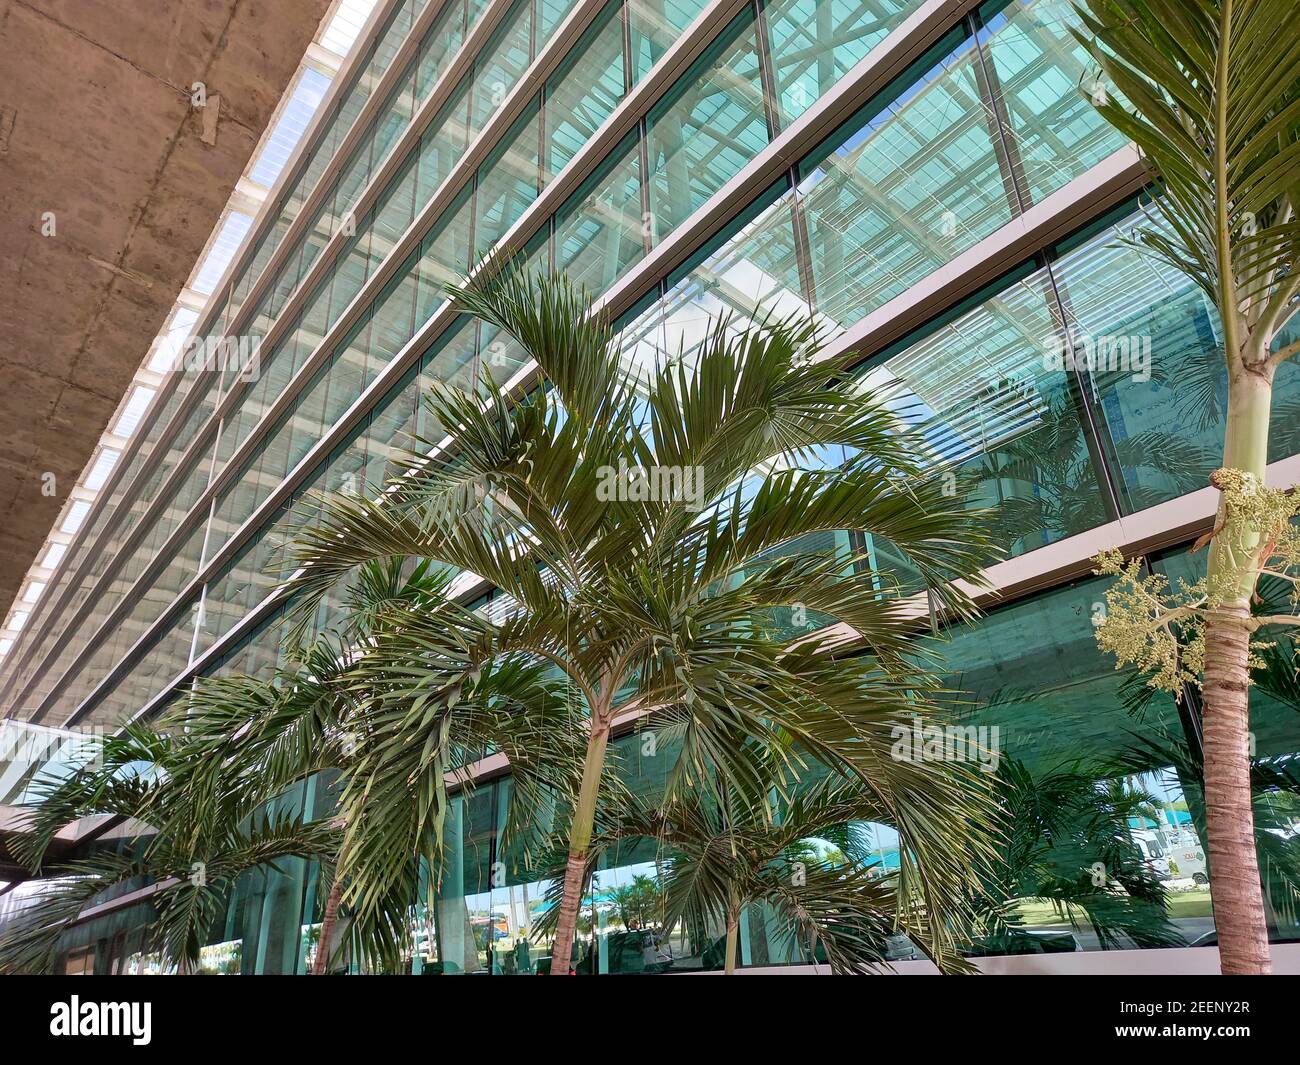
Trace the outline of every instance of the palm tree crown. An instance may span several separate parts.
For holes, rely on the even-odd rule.
[[[908,651],[908,629],[919,613],[896,574],[874,570],[865,549],[826,550],[824,540],[842,530],[887,539],[939,602],[961,615],[971,606],[957,579],[974,573],[986,551],[974,516],[940,478],[926,478],[915,446],[889,413],[846,378],[847,360],[821,357],[812,325],[772,321],[742,333],[717,322],[699,347],[657,372],[640,374],[622,361],[615,331],[567,281],[516,272],[471,282],[455,294],[461,308],[513,336],[536,364],[547,385],[516,398],[486,375],[479,394],[435,384],[427,401],[445,439],[420,439],[378,498],[334,494],[321,499],[318,522],[292,549],[298,573],[290,584],[302,630],[331,589],[373,560],[423,559],[489,583],[510,609],[473,610],[451,597],[435,605],[395,603],[382,610],[352,669],[364,691],[364,745],[345,804],[350,830],[342,862],[362,885],[381,881],[394,856],[427,847],[444,809],[452,722],[470,714],[537,711],[510,747],[537,768],[539,734],[578,736],[587,748],[575,794],[564,794],[560,774],[546,774],[571,841],[556,951],[567,951],[612,730],[647,715],[681,744],[669,782],[670,801],[712,774],[753,794],[763,787],[743,749],[754,742],[792,766],[819,760],[842,767],[868,788],[901,834],[913,906],[937,916],[967,882],[981,803],[962,766],[891,761],[891,730],[926,712],[935,681]],[[937,953],[947,950],[950,933],[942,919],[927,927]],[[851,641],[855,654],[838,653],[829,632]],[[848,459],[828,469],[828,453]]]

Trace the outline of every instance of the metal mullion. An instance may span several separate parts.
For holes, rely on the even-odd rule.
[[[274,224],[285,188],[300,177],[308,155],[317,147],[338,100],[355,82],[354,73],[359,73],[367,59],[375,36],[401,0],[380,0],[357,39],[367,47],[355,47],[334,78],[330,88],[253,223],[242,253],[229,265],[213,291],[225,296],[209,303],[194,325],[193,335],[202,335],[219,320],[232,294],[228,289],[237,273],[249,265],[255,247]],[[172,374],[155,396],[83,523],[82,530],[88,530],[138,452],[161,411],[184,376]],[[166,446],[193,408],[195,401],[185,398],[153,446]],[[0,696],[5,695],[13,677],[28,664],[38,641],[29,640],[20,660],[15,659]],[[132,498],[147,471],[147,466],[138,471],[118,507]],[[64,560],[69,563],[80,538],[74,534]],[[64,577],[63,562],[49,579],[52,584]],[[300,218],[312,207],[310,195],[300,210]],[[331,169],[327,167],[316,187],[326,184]],[[385,87],[390,73],[397,67],[396,61],[379,84]],[[367,114],[364,108],[353,126],[360,126]],[[60,597],[60,610],[66,601],[67,587]],[[47,626],[54,616],[51,612],[41,624]],[[268,273],[274,261],[268,263],[262,274]],[[108,534],[111,523],[99,535]],[[292,225],[284,240],[292,234]],[[440,7],[439,1],[429,7]]]
[[[770,41],[765,9],[767,0],[753,0],[752,5],[755,33],[756,49],[769,141],[778,136],[782,128],[782,119],[778,95],[776,91],[770,49]]]
[[[651,199],[650,185],[651,177],[649,155],[649,137],[648,116],[642,116],[638,121],[636,134],[639,176],[639,187],[638,191],[641,209],[641,232],[643,252],[648,255],[653,251],[658,235]]]
[[[454,92],[465,72],[463,67],[466,60],[462,59],[460,65],[453,64],[443,74],[412,122],[386,158],[384,166],[374,175],[352,211],[364,213],[396,174],[407,153],[417,143],[421,134]],[[336,231],[327,246],[318,257],[309,273],[279,313],[263,342],[272,346],[289,333],[307,295],[337,258],[339,252],[348,239]],[[203,445],[203,434],[211,431],[215,421],[232,413],[247,390],[236,392],[232,389],[222,400],[208,422],[204,424],[159,492],[159,497],[174,487],[173,483],[180,475],[178,471],[186,468],[194,452]],[[475,54],[497,28],[489,19],[478,25],[489,29],[479,29],[474,41],[465,40],[458,55]],[[255,436],[265,435],[265,426],[260,422],[253,430],[243,446],[228,462],[227,466],[235,464],[237,457],[244,454]],[[390,262],[387,258],[354,299],[353,304],[368,292],[379,292],[383,287],[372,288],[371,282]],[[298,392],[307,378],[302,377],[305,366],[286,385],[285,392]],[[182,409],[173,417],[172,430],[173,434],[192,406]],[[512,0],[496,0],[495,7],[506,11],[511,6]],[[494,125],[490,122],[474,143],[479,143]],[[251,308],[256,304],[251,293],[244,306]],[[266,417],[273,417],[278,409],[274,404]],[[496,133],[498,138],[508,128],[508,124]],[[103,531],[106,535],[113,527],[111,522]],[[220,476],[214,471],[210,484]],[[142,517],[140,525],[147,525],[147,519]],[[60,610],[67,601],[61,597]],[[152,505],[146,515],[154,513]],[[350,324],[356,324],[354,313]],[[396,61],[389,70],[397,68]]]
[[[794,237],[794,247],[797,267],[806,300],[811,308],[817,308],[815,272],[813,268],[810,236],[798,186],[798,166],[792,166],[788,172],[789,189]]]
[[[494,261],[512,253],[517,243],[521,248],[550,218],[557,206],[582,183],[604,157],[603,151],[618,143],[633,124],[659,99],[744,4],[741,0],[715,0],[669,50],[631,99],[626,100],[506,235],[486,261]],[[408,367],[414,346],[422,350],[450,323],[451,316],[437,314],[357,401],[373,402],[394,381],[393,372]],[[593,0],[583,24],[571,33],[565,28],[577,24],[573,11],[543,51],[548,58],[547,74],[575,41],[603,4]],[[327,442],[336,441],[353,422],[354,405],[302,462],[316,461]],[[229,460],[220,481],[224,483],[240,455],[279,413],[274,405],[238,453]],[[418,230],[417,245],[441,212],[432,211],[437,195],[408,230],[408,236]],[[221,564],[248,533],[243,526],[202,571]],[[78,708],[73,717],[81,717],[87,706],[121,674],[120,663]],[[518,106],[507,116],[513,94],[491,120],[504,122],[498,135],[517,117]],[[279,505],[279,493],[272,493],[248,522]],[[377,292],[388,279],[375,274],[356,298],[361,301],[374,283]],[[398,265],[410,250],[403,240],[389,257]],[[301,368],[289,388],[318,366],[310,361]],[[291,486],[307,474],[305,466],[286,479],[285,486]],[[485,141],[486,128],[474,142],[475,148]],[[316,351],[327,349],[332,341],[327,337]],[[122,661],[126,661],[140,649],[138,643]],[[157,622],[139,643],[143,643],[157,628]],[[532,97],[525,93],[518,98],[521,105]],[[192,594],[192,581],[185,594]]]
[[[616,284],[600,305],[615,315],[640,296],[650,275],[656,278],[689,255],[690,248],[702,246],[719,227],[708,217],[714,213],[729,213],[724,209],[736,199],[753,200],[750,190],[760,191],[774,179],[768,171],[804,151],[826,137],[827,131],[862,106],[857,94],[869,97],[941,36],[961,14],[962,0],[934,0],[918,18],[919,25],[898,29],[896,45],[882,62],[869,55],[861,63],[866,66],[849,87],[827,94],[783,135],[784,143],[772,143],[701,210],[697,228],[690,226],[678,231],[646,261]],[[354,407],[304,459],[282,487],[300,481],[345,436],[349,426],[382,396],[409,364],[457,317],[445,304],[398,355],[357,401]],[[512,248],[523,247],[540,225],[534,214],[541,208],[549,219],[552,212],[549,195],[567,195],[570,189],[555,190],[562,182],[556,181],[516,224],[485,261],[485,265],[511,253]],[[283,500],[274,492],[229,540],[211,564],[217,566],[257,529]],[[603,138],[606,147],[619,142],[626,130],[611,117],[599,135],[575,157],[575,162]],[[100,695],[98,688],[74,711],[73,720],[86,713]],[[1105,162],[1095,168],[1102,183],[1112,180]],[[527,368],[516,376],[515,385],[526,385],[533,378]],[[661,74],[668,85],[658,86],[659,94],[671,87],[673,78]],[[717,17],[724,7],[721,3],[711,10]],[[645,100],[640,106],[647,111],[654,100]],[[571,182],[580,184],[581,178],[572,173]],[[682,68],[691,61],[682,56]],[[935,275],[948,274],[948,270],[939,270]],[[1063,212],[1076,218],[1076,211]],[[845,334],[845,339],[852,341],[852,334]]]
[[[1106,494],[1107,512],[1112,521],[1123,514],[1119,492],[1108,456],[1114,455],[1114,445],[1110,437],[1109,428],[1097,414],[1094,403],[1095,389],[1091,371],[1077,366],[1064,367],[1072,402],[1080,420],[1090,458],[1094,464]],[[1054,317],[1058,317],[1063,337],[1069,338],[1069,323],[1074,319],[1068,298],[1057,282],[1053,262],[1044,262],[1044,270],[1054,305]]]
[[[979,93],[990,125],[991,140],[1011,214],[1015,216],[1023,213],[1032,200],[1024,175],[1018,147],[1007,136],[1009,121],[996,72],[991,63],[987,63],[981,38],[982,25],[977,11],[969,14],[966,21],[976,58],[973,68]]]

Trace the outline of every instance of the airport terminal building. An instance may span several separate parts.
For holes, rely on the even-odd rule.
[[[231,238],[232,256],[204,305],[174,329],[175,367],[162,375],[110,470],[43,551],[40,597],[15,605],[0,645],[0,709],[11,732],[69,737],[155,714],[199,676],[271,673],[284,649],[279,549],[318,489],[372,491],[392,469],[389,448],[422,429],[421,393],[432,380],[471,384],[484,366],[502,381],[529,371],[514,342],[453,311],[442,288],[485,260],[528,259],[582,282],[618,322],[627,359],[651,366],[700,341],[709,319],[804,311],[824,326],[831,350],[854,352],[861,381],[926,442],[936,467],[960,470],[977,484],[971,506],[993,507],[1005,559],[991,568],[978,623],[933,630],[954,680],[979,705],[969,724],[997,729],[1001,754],[1038,780],[1084,776],[1125,796],[1127,837],[1166,889],[1166,941],[1116,939],[1039,898],[1021,910],[1039,964],[1121,950],[1182,951],[1189,972],[1214,931],[1193,768],[1201,753],[1197,691],[1178,701],[1133,683],[1093,639],[1107,580],[1093,577],[1091,558],[1108,546],[1143,554],[1175,583],[1206,564],[1189,546],[1212,527],[1226,394],[1218,313],[1191,281],[1122,242],[1141,215],[1149,179],[1135,148],[1096,114],[1088,95],[1107,92],[1070,31],[1079,24],[1068,0],[377,0],[257,213]],[[437,905],[413,935],[412,972],[531,972],[527,935],[545,893],[497,846],[511,776],[501,764],[455,806]],[[322,906],[314,864],[297,860],[240,882],[205,953],[205,971],[253,974],[307,971]],[[617,948],[655,863],[652,852],[598,874],[580,927],[593,973],[710,965],[712,944],[673,940],[656,958]],[[66,972],[148,972],[138,898],[107,904],[75,928]],[[1300,754],[1300,694],[1285,649],[1251,692],[1256,757],[1278,760]],[[1278,371],[1270,472],[1276,485],[1300,482],[1300,367]],[[1261,866],[1280,899],[1299,845],[1300,807],[1260,797]],[[742,966],[815,964],[756,907],[741,919]],[[620,765],[635,787],[653,790],[665,769],[626,736]],[[886,870],[897,864],[897,837],[866,825],[858,842]],[[1279,943],[1300,937],[1295,910],[1270,903],[1271,932]],[[0,804],[21,803],[25,780],[0,776]],[[324,798],[311,783],[293,800],[309,810]],[[866,542],[888,568],[891,546]]]

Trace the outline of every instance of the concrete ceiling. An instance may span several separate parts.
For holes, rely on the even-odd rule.
[[[201,252],[329,5],[329,0],[0,0],[0,620]],[[191,105],[191,85],[199,80],[221,100],[214,144],[204,143],[204,112]],[[44,473],[54,473],[57,494],[41,493]],[[53,212],[54,235],[42,234],[45,212]]]

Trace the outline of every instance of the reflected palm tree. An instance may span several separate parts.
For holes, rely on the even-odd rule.
[[[1266,901],[1276,924],[1295,925],[1300,908],[1300,789],[1300,757],[1293,755],[1251,758],[1250,780],[1257,852]],[[1117,757],[1117,767],[1131,771],[1151,772],[1151,766],[1161,766],[1165,773],[1176,776],[1186,796],[1199,839],[1205,839],[1203,761],[1182,740],[1133,734],[1131,744]],[[1285,672],[1294,673],[1288,656]],[[1300,704],[1291,705],[1300,712]]]
[[[982,870],[983,890],[975,902],[981,936],[974,941],[974,954],[1035,953],[1045,949],[1076,949],[1072,941],[1062,945],[1026,926],[1023,909],[1025,903],[1046,903],[1060,920],[1076,929],[1086,924],[1104,949],[1173,946],[1183,942],[1167,914],[1166,891],[1130,832],[1131,819],[1154,816],[1157,800],[1110,767],[1073,762],[1033,771],[1024,762],[1003,756],[993,780],[1006,846],[996,861]]]
[[[915,943],[930,944],[925,907],[907,880],[926,874],[916,855],[900,852],[901,867],[887,871],[866,845],[867,823],[889,825],[893,818],[886,802],[858,780],[837,774],[792,773],[755,749],[748,750],[757,776],[767,784],[751,791],[715,776],[656,805],[629,793],[602,803],[585,879],[588,884],[599,866],[617,864],[620,850],[653,839],[658,845],[660,927],[667,933],[680,925],[692,930],[723,929],[725,948],[718,960],[730,975],[737,965],[741,913],[762,906],[788,929],[807,957],[827,961],[835,973],[865,973],[886,960],[890,937],[901,931],[910,932]],[[947,907],[944,915],[957,942],[965,941],[967,912],[959,905]],[[968,971],[968,966],[956,951],[931,958],[946,972]],[[562,861],[556,860],[549,900],[559,902]],[[553,906],[539,933],[555,922]],[[704,955],[714,954],[716,944],[709,944]],[[707,943],[708,935],[692,937]]]
[[[1000,542],[1013,544],[1018,553],[1106,523],[1110,518],[1106,497],[1083,439],[1078,416],[1070,401],[1062,397],[1039,411],[1036,427],[982,455],[975,466],[975,476],[988,500],[996,504],[994,522]],[[1151,429],[1114,441],[1113,462],[1136,475],[1125,476],[1123,486],[1131,510],[1137,511],[1204,486],[1206,473],[1212,468],[1212,457],[1206,449],[1175,435]],[[1162,479],[1168,486],[1154,486]]]

